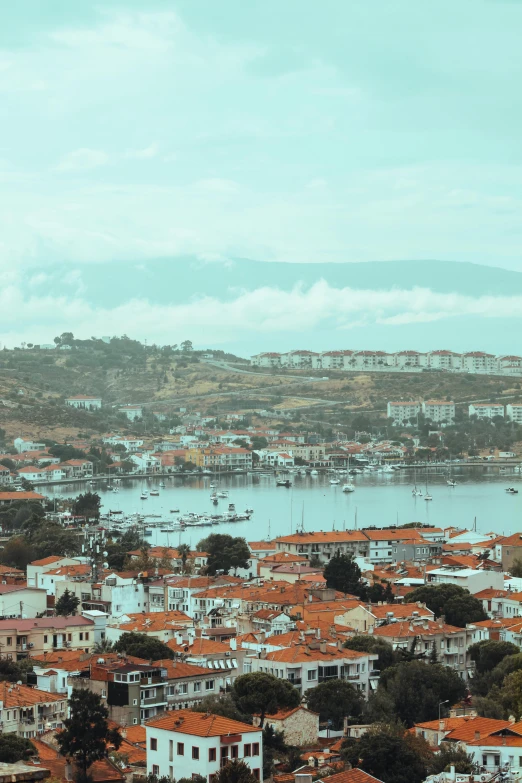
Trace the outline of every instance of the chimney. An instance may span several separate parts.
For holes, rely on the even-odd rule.
[[[324,654],[326,653],[326,643],[325,641],[321,641],[319,647],[321,653]]]
[[[202,636],[202,630],[200,627],[196,627],[198,628],[195,628],[195,638],[201,638]]]
[[[480,731],[477,731],[477,729],[474,733],[474,739],[476,740],[480,740],[481,736]]]

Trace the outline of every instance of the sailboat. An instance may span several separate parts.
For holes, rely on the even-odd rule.
[[[417,489],[416,482],[416,469],[414,469],[414,487],[412,490],[412,495],[413,497],[422,496],[422,492],[421,491]]]
[[[450,456],[450,466],[447,480],[446,482],[449,487],[455,487],[458,483],[453,479],[452,475],[451,458],[451,454]]]
[[[432,501],[433,499],[431,495],[428,490],[427,479],[426,480],[426,492],[424,496],[424,500],[427,501]]]

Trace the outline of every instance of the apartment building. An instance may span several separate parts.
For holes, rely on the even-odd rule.
[[[369,539],[363,531],[348,530],[346,531],[312,532],[308,533],[303,531],[293,534],[276,538],[275,543],[278,551],[285,551],[295,554],[303,554],[310,558],[317,555],[324,563],[339,551],[342,554],[350,554],[354,556],[367,557],[370,549]]]
[[[24,585],[10,584],[0,584],[0,618],[4,619],[11,618],[35,618],[39,615],[43,615],[47,613],[47,596],[45,590],[26,587]]]
[[[65,399],[66,405],[79,409],[88,410],[96,410],[101,408],[102,404],[101,398],[83,395],[77,395]]]
[[[102,656],[96,662],[89,660],[79,672],[68,678],[69,687],[89,690],[99,695],[108,709],[110,718],[122,725],[136,725],[151,718],[167,709],[167,670],[157,663],[138,663],[124,659],[106,662]]]
[[[420,402],[412,401],[396,401],[387,403],[387,417],[393,420],[394,425],[404,425],[415,423],[422,408]]]
[[[31,739],[48,730],[61,728],[63,722],[67,716],[67,700],[65,694],[54,694],[24,685],[3,681],[0,685],[0,734],[14,734],[23,738]]]
[[[370,632],[392,644],[394,649],[411,649],[413,639],[416,643],[415,653],[424,653],[427,662],[434,648],[439,661],[444,665],[456,670],[462,678],[466,680],[473,674],[474,664],[469,657],[468,648],[473,640],[473,630],[446,625],[441,618],[436,622],[425,619],[417,619],[395,623],[391,622],[374,628]]]
[[[434,423],[447,424],[452,424],[455,419],[455,404],[453,401],[431,400],[422,402],[422,412],[426,419],[428,419]]]
[[[369,542],[368,559],[373,563],[392,563],[397,561],[397,553],[402,554],[402,549],[407,545],[414,545],[425,549],[428,545],[422,546],[422,534],[416,529],[412,528],[410,529],[381,529],[371,530],[367,529],[362,531],[366,536]],[[403,556],[399,559],[405,559]]]
[[[430,352],[427,354],[428,360],[428,364],[431,369],[435,369],[448,371],[453,370],[453,371],[462,369],[462,355],[448,350],[443,349]]]
[[[198,467],[214,469],[235,470],[248,470],[252,468],[252,453],[247,449],[240,447],[227,447],[223,446],[203,447],[188,447],[185,453],[185,460],[192,463]]]
[[[337,646],[329,645],[325,640],[304,644],[298,643],[287,647],[269,652],[262,651],[257,655],[245,658],[243,665],[247,674],[251,663],[251,672],[262,671],[288,681],[304,695],[307,690],[329,680],[347,680],[367,698],[371,690],[377,689],[379,672],[375,670],[375,663],[379,658],[375,654],[344,649],[341,641]]]
[[[506,416],[508,420],[522,425],[522,403],[512,403],[506,405]]]
[[[77,649],[88,653],[95,643],[94,634],[94,622],[89,618],[74,616],[70,617],[59,617],[31,619],[0,619],[0,649],[5,657],[12,660],[20,660],[35,655],[62,649]]]
[[[239,759],[249,766],[252,773],[258,781],[262,780],[263,758],[262,729],[217,715],[180,710],[171,712],[146,723],[147,774],[159,777],[168,775],[170,779],[190,778],[194,775],[201,775],[208,783],[212,783],[216,775],[229,760]]]
[[[469,417],[476,416],[480,419],[491,419],[498,416],[504,417],[504,405],[495,403],[475,403],[469,405],[468,410]]]
[[[270,368],[277,367],[281,366],[281,353],[267,352],[269,353],[262,353],[255,355],[251,357],[251,362],[252,366],[266,367]]]
[[[480,351],[464,353],[462,357],[462,367],[469,372],[478,374],[483,373],[494,373],[498,371],[499,367],[499,363],[496,356]]]
[[[441,584],[451,584],[459,586],[474,594],[481,592],[482,590],[489,589],[501,590],[504,586],[504,574],[498,571],[452,566],[454,567],[447,566],[428,571],[427,576],[428,583]]]
[[[293,458],[299,458],[312,463],[325,461],[326,457],[326,444],[321,444],[311,445],[307,444],[301,445],[295,445],[289,446],[289,452]]]

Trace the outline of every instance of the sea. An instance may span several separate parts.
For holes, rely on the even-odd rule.
[[[481,465],[476,467],[455,467],[451,474],[458,484],[454,487],[447,486],[448,470],[440,468],[417,471],[406,469],[389,473],[363,473],[352,477],[340,476],[341,484],[330,485],[331,473],[321,473],[317,476],[293,474],[291,488],[276,486],[274,475],[237,474],[220,477],[219,488],[228,491],[230,497],[220,499],[217,506],[212,504],[210,483],[216,480],[209,476],[170,477],[143,479],[123,479],[115,493],[107,487],[107,482],[98,481],[93,489],[101,495],[102,514],[117,510],[129,515],[136,513],[145,515],[144,529],[148,529],[147,540],[151,546],[175,546],[184,542],[192,546],[211,533],[219,532],[243,537],[250,541],[259,541],[293,533],[302,528],[306,531],[327,531],[370,527],[384,527],[420,522],[440,527],[453,526],[508,535],[522,530],[522,477],[520,473],[500,472],[499,468]],[[169,523],[190,512],[200,514],[225,513],[230,503],[234,503],[238,513],[253,509],[250,520],[222,523],[208,527],[192,527],[180,531],[166,532],[147,523]],[[86,490],[85,483],[47,487],[38,490],[50,497],[75,497]],[[414,483],[424,494],[428,488],[432,500],[411,496]],[[159,490],[159,495],[140,500],[143,488]],[[355,486],[355,492],[344,493],[341,485],[349,479]],[[518,494],[507,494],[506,487],[518,489]],[[158,488],[161,481],[167,486]]]

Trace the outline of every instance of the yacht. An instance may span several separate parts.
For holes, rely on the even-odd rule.
[[[143,500],[148,499],[148,493],[146,492],[142,492],[140,496],[140,499]]]
[[[314,469],[312,471],[311,469],[310,475],[313,476],[318,476],[318,471]]]
[[[354,492],[355,490],[355,485],[352,483],[348,482],[348,483],[343,484],[342,491],[347,493]]]
[[[281,486],[289,488],[291,485],[291,481],[288,479],[276,479],[276,486]]]
[[[509,494],[518,494],[518,490],[513,487],[509,487],[504,491]]]
[[[166,486],[164,482],[163,481],[159,483],[159,487],[161,488],[165,488]]]
[[[329,480],[331,485],[336,485],[340,484],[340,479],[336,478],[333,478]]]
[[[159,490],[155,489],[154,489],[150,491],[150,496],[159,496]]]
[[[449,487],[454,487],[458,484],[457,483],[456,481],[452,479],[448,479],[447,482],[446,482]]]

